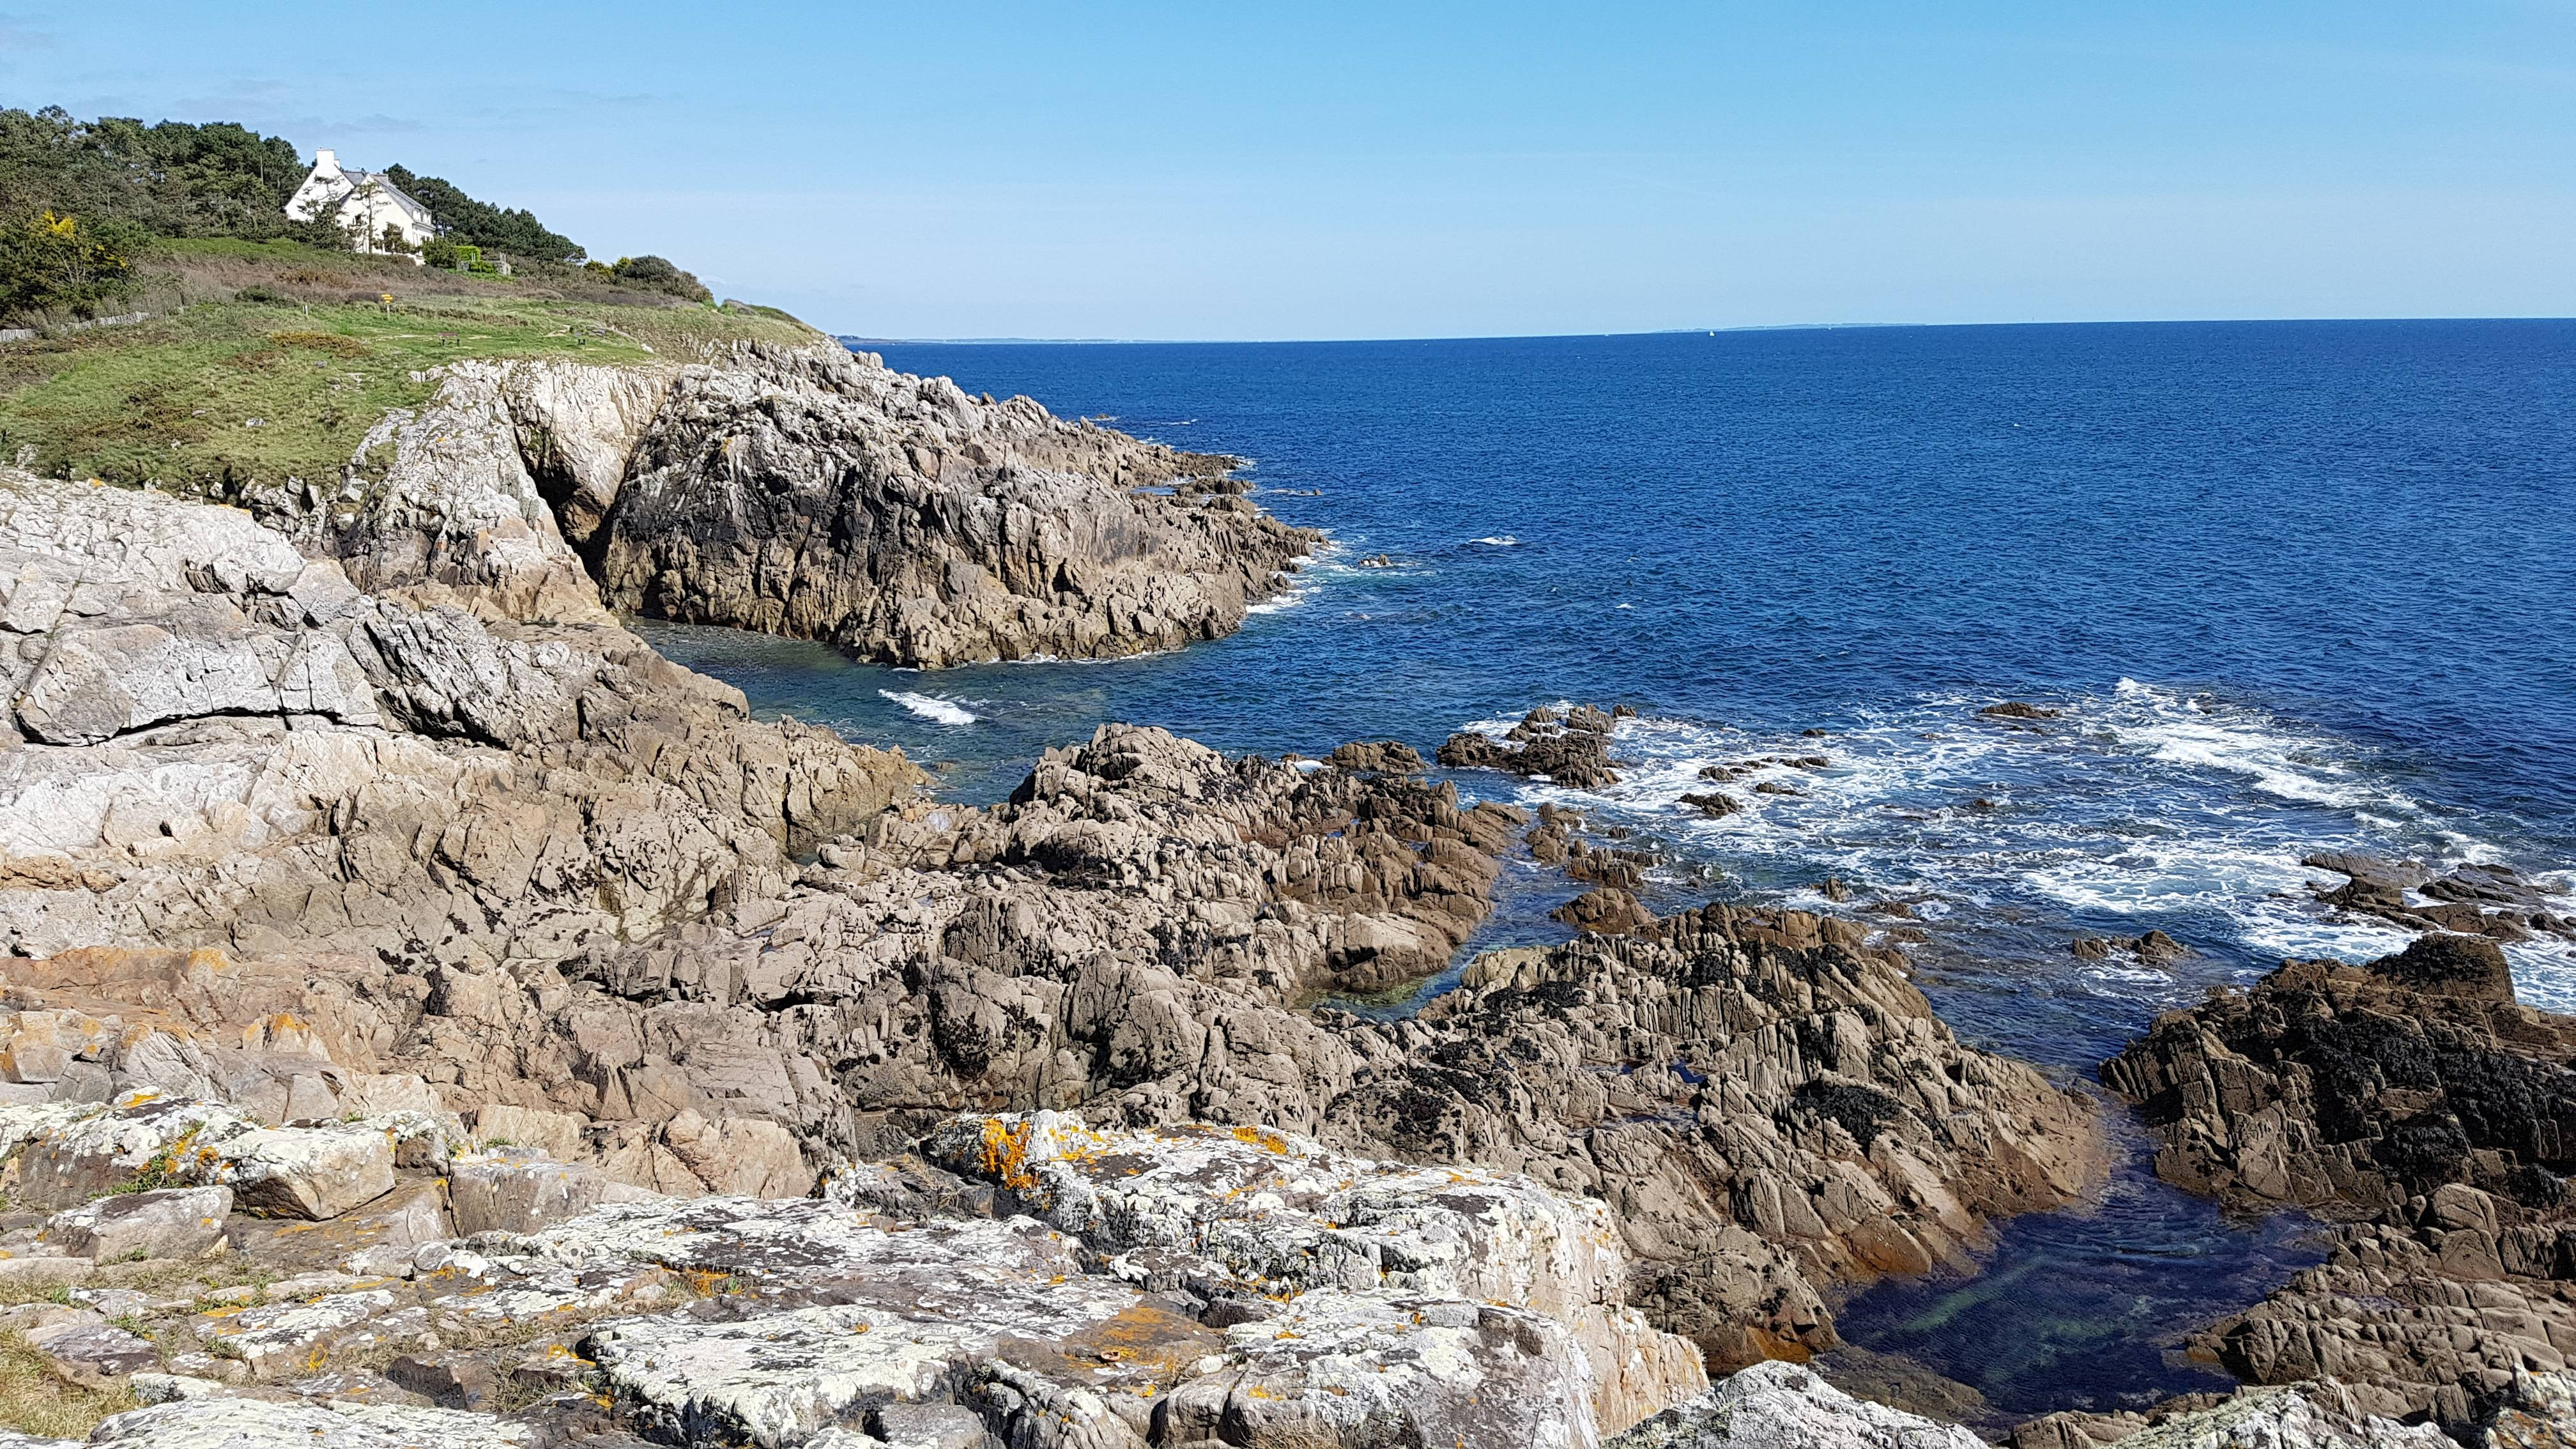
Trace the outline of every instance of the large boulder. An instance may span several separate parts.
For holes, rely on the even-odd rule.
[[[449,1169],[449,1194],[458,1233],[467,1237],[487,1230],[526,1233],[579,1214],[599,1204],[608,1186],[607,1179],[587,1165],[562,1163],[530,1150],[513,1151],[457,1159]]]
[[[0,1173],[13,1199],[42,1207],[77,1207],[118,1189],[192,1183],[227,1188],[232,1205],[269,1215],[309,1219],[330,1218],[382,1195],[394,1187],[393,1142],[382,1128],[360,1123],[320,1128],[267,1128],[218,1104],[145,1096],[116,1105],[57,1109],[0,1106],[0,1145],[16,1146]],[[108,1209],[93,1208],[73,1221],[94,1224],[106,1222]]]
[[[2517,1005],[2506,960],[2490,939],[2445,934],[2423,937],[2398,953],[2356,967],[2328,960],[2288,962],[2250,989],[2165,1015],[2101,1069],[2105,1085],[2139,1104],[2158,1145],[2159,1176],[2242,1205],[2292,1205],[2353,1217],[2397,1206],[2451,1181],[2509,1191],[2517,1171],[2576,1172],[2576,1020]]]

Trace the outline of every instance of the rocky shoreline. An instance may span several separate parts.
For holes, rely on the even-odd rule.
[[[99,1443],[942,1445],[1971,1444],[1966,1431],[1846,1397],[1799,1364],[1838,1347],[1830,1303],[1876,1276],[1972,1267],[1993,1219],[2078,1202],[2104,1175],[2103,1103],[1952,1035],[1914,984],[1891,931],[1827,914],[1714,905],[1657,919],[1633,895],[1643,861],[1566,813],[1469,802],[1399,742],[1350,743],[1321,760],[1232,758],[1157,729],[1114,724],[1046,754],[1001,805],[942,803],[903,756],[750,714],[739,691],[666,662],[617,622],[622,611],[827,640],[861,657],[908,664],[1165,649],[1229,632],[1318,539],[1252,509],[1220,458],[1175,452],[828,351],[750,347],[727,362],[655,369],[460,363],[427,408],[380,424],[339,488],[218,505],[0,471],[0,631],[12,731],[0,747],[0,1348],[90,1411]],[[2517,1007],[2491,940],[2443,934],[2366,968],[2296,962],[2249,993],[2165,1018],[2102,1075],[2147,1113],[2165,1176],[2199,1190],[2340,1217],[2335,1258],[2204,1337],[2247,1392],[2137,1416],[2055,1415],[2016,1431],[2028,1446],[2533,1442],[2568,1425],[2560,1132],[2575,1023]],[[1307,1003],[1441,972],[1490,914],[1502,861],[1518,852],[1564,872],[1573,942],[1482,953],[1416,1017],[1378,1022]],[[1613,715],[1587,707],[1444,743],[1442,765],[1608,783]],[[2490,937],[2563,924],[2518,880],[2454,882]],[[2339,903],[2458,925],[2400,888]]]

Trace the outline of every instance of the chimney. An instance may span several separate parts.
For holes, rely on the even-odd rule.
[[[318,149],[315,154],[315,171],[320,174],[337,175],[340,170],[335,151],[331,149]]]

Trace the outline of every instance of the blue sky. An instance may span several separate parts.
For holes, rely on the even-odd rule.
[[[1807,323],[2576,314],[2576,0],[2222,3],[1519,5],[1507,4],[864,5],[21,4],[0,18],[0,100],[154,119],[235,119],[374,167],[397,161],[539,216],[603,254],[663,252],[728,294],[775,303],[839,332],[915,337],[1313,338],[1564,333]]]

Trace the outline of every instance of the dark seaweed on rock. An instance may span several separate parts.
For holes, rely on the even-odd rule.
[[[2164,1017],[2102,1069],[2106,1086],[2138,1103],[2158,1144],[2157,1172],[2172,1182],[2247,1207],[2299,1206],[2337,1219],[2329,1262],[2302,1273],[2259,1305],[2196,1334],[2192,1347],[2253,1384],[2287,1384],[2330,1377],[2353,1409],[2393,1417],[2431,1418],[2460,1434],[2509,1408],[2529,1372],[2559,1372],[2576,1348],[2576,1219],[2570,1218],[2564,1177],[2576,1160],[2576,1019],[2520,1007],[2502,951],[2486,937],[2439,934],[2363,966],[2291,960],[2255,986]]]
[[[1526,776],[1540,776],[1574,789],[1597,789],[1619,781],[1608,759],[1608,740],[1614,717],[1586,704],[1561,715],[1551,708],[1533,709],[1499,739],[1473,730],[1453,733],[1437,752],[1438,763],[1448,767],[1491,769]]]
[[[2513,1164],[2576,1167],[2576,1020],[2527,1010],[2515,1003],[2509,969],[2496,945],[2482,938],[2439,935],[2358,968],[2331,961],[2289,962],[2252,989],[2166,1016],[2102,1069],[2105,1085],[2140,1104],[2159,1143],[2158,1172],[2172,1181],[2232,1200],[2360,1211],[2382,1209],[2447,1181],[2498,1181]]]

